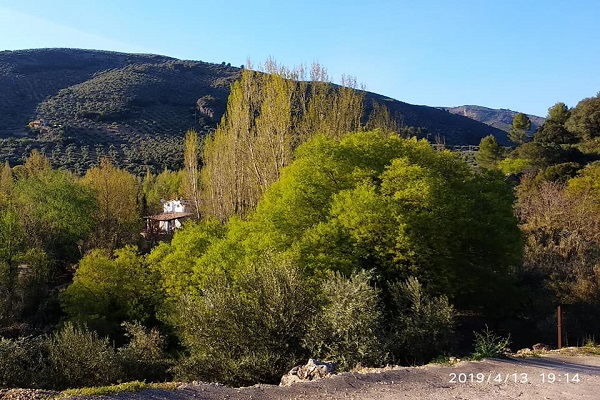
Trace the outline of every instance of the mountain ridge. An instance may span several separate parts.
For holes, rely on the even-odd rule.
[[[54,49],[36,49],[0,52],[0,129],[0,144],[2,157],[15,165],[34,147],[53,157],[53,164],[81,172],[103,155],[109,154],[119,164],[138,174],[149,164],[155,171],[165,167],[176,168],[181,165],[181,140],[186,130],[192,128],[203,134],[215,129],[225,111],[231,83],[240,76],[241,69],[224,63],[217,64],[200,61],[182,60],[161,55],[120,53],[108,51],[58,48]],[[435,107],[414,105],[366,91],[365,104],[367,116],[374,101],[385,105],[402,126],[420,128],[421,135],[433,141],[436,137],[450,145],[477,145],[482,137],[493,134],[501,144],[509,144],[504,131]],[[70,156],[62,165],[61,157],[68,147]]]

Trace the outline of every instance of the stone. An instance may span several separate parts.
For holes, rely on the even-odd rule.
[[[534,352],[535,351],[547,351],[551,350],[550,346],[541,343],[537,343],[532,346]]]
[[[300,382],[311,381],[321,379],[335,374],[337,369],[335,364],[331,362],[323,362],[313,359],[309,359],[307,364],[302,366],[297,366],[293,368],[285,375],[281,378],[280,386],[289,386],[296,382]]]

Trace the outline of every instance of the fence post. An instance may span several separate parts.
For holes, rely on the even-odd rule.
[[[558,344],[558,349],[562,349],[562,314],[561,305],[558,305],[557,310],[557,324]]]

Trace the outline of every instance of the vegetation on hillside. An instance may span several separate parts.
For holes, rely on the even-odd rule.
[[[43,49],[39,50],[0,52],[0,124],[0,163],[8,160],[11,166],[22,164],[33,148],[50,158],[54,167],[68,169],[82,176],[92,166],[98,166],[102,157],[109,156],[113,164],[137,175],[143,175],[148,166],[155,175],[165,168],[178,171],[183,165],[181,139],[187,130],[194,129],[202,137],[214,130],[225,112],[231,84],[240,77],[241,70],[226,64],[214,64],[196,61],[184,61],[160,56],[68,49]],[[503,132],[460,116],[456,116],[431,107],[415,106],[367,92],[363,120],[375,110],[385,105],[397,125],[434,141],[437,136],[449,144],[475,144],[485,135],[494,134],[503,143]]]

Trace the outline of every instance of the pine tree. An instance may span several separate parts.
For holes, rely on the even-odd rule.
[[[518,145],[525,143],[527,140],[527,134],[531,127],[531,122],[527,115],[521,113],[517,113],[514,118],[510,130],[508,134],[510,140],[514,143]]]

